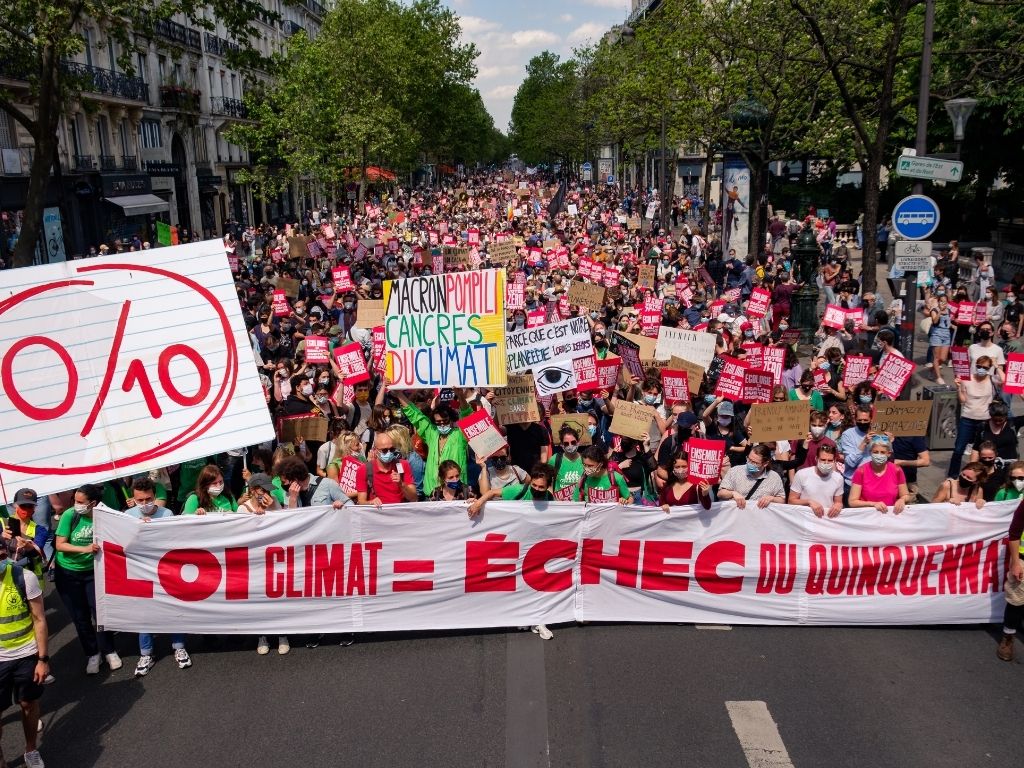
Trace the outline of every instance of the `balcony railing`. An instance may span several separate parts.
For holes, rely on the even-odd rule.
[[[79,171],[91,171],[95,169],[94,160],[92,156],[86,155],[73,155],[73,169]]]
[[[243,101],[238,99],[227,97],[213,97],[211,100],[211,112],[216,115],[220,115],[243,119],[247,118],[247,110]]]
[[[193,49],[197,51],[202,51],[202,43],[200,33],[181,24],[165,19],[161,19],[154,22],[154,31],[157,37],[174,44]]]
[[[223,57],[230,53],[236,53],[241,49],[239,44],[225,39],[209,32],[205,33],[205,44],[207,52]]]
[[[314,0],[302,0],[302,3],[310,13],[322,19],[326,12],[324,6]]]
[[[62,65],[65,75],[77,78],[80,82],[83,91],[102,94],[147,103],[149,102],[148,86],[142,78],[76,62],[65,61]]]
[[[100,169],[104,171],[113,171],[118,169],[116,157],[108,155],[100,155],[99,160]]]
[[[304,31],[303,27],[294,21],[290,20],[284,20],[282,23],[282,28],[283,34],[287,37],[289,37],[300,31]]]
[[[138,168],[137,156],[122,156],[122,164],[121,166],[124,171],[136,171]]]
[[[189,89],[179,86],[160,86],[160,105],[165,108],[189,112],[198,112],[200,109],[201,91]]]

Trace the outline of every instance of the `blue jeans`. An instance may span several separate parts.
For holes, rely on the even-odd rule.
[[[961,416],[958,423],[956,441],[950,461],[947,477],[954,478],[958,477],[962,464],[963,454],[968,444],[974,444],[978,433],[987,421],[967,418]]]
[[[145,656],[149,656],[153,655],[154,643],[154,635],[150,633],[139,633],[139,641],[140,655]],[[170,634],[172,648],[176,650],[185,648],[185,634]]]

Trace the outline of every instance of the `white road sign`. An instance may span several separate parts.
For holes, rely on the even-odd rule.
[[[945,160],[934,158],[909,156],[903,155],[897,161],[896,173],[900,176],[912,178],[958,182],[962,179],[963,165],[962,161]]]

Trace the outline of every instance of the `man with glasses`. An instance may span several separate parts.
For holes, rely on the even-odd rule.
[[[772,503],[785,503],[786,499],[783,481],[777,472],[771,469],[771,451],[766,445],[758,444],[752,448],[745,464],[731,467],[728,471],[720,486],[717,497],[721,501],[731,500],[742,510],[749,503],[756,503],[757,507],[763,508]]]

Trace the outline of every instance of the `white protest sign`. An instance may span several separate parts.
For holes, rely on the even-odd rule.
[[[222,241],[212,241],[151,250],[144,255],[131,253],[5,271],[0,274],[0,421],[4,426],[4,439],[0,449],[0,478],[9,492],[26,485],[41,495],[154,469],[273,439],[274,432]]]
[[[715,354],[717,338],[715,334],[680,329],[661,326],[659,330],[655,354],[656,359],[669,360],[673,355],[708,369]]]
[[[532,369],[538,378],[555,362],[566,361],[592,354],[593,348],[588,319],[584,317],[576,317],[568,320],[537,327],[507,333],[505,337],[508,371],[512,373],[520,373]],[[566,369],[566,375],[571,375],[572,366],[561,366]]]

